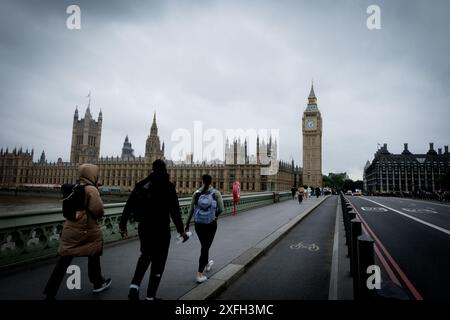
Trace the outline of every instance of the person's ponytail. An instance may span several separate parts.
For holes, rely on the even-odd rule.
[[[201,193],[206,193],[208,191],[210,184],[211,186],[212,181],[212,177],[210,175],[206,174],[202,176],[202,180],[204,185],[202,190]]]

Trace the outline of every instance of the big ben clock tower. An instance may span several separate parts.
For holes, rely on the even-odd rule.
[[[303,145],[303,184],[312,187],[322,187],[322,120],[320,112],[317,106],[317,99],[314,92],[313,86],[312,84],[308,100],[308,104],[303,114],[302,121]]]

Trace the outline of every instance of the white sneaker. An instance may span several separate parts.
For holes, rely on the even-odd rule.
[[[197,283],[201,283],[205,282],[208,278],[205,276],[204,275],[200,276],[197,275],[196,279]]]
[[[206,266],[205,269],[206,272],[209,272],[211,269],[214,263],[213,259],[212,261],[211,259]]]

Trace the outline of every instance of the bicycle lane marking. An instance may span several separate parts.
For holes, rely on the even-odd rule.
[[[356,208],[352,202],[350,202],[351,205],[356,212],[363,224],[366,229],[372,237],[378,246],[383,252],[386,257],[392,265],[395,270],[396,270],[400,277],[408,288],[416,300],[423,300],[422,296],[414,286],[411,282],[385,247],[379,239],[359,212]]]
[[[300,243],[290,245],[290,249],[296,250],[297,249],[307,249],[310,251],[317,251],[321,248],[314,243],[308,244],[306,244],[302,242],[298,242]]]
[[[423,220],[409,215],[405,213],[382,204],[370,199],[364,198],[366,197],[360,197],[363,199],[374,203],[385,208],[390,210],[403,216],[410,219],[427,226],[435,229],[444,233],[448,235],[450,235],[450,230],[448,230]]]

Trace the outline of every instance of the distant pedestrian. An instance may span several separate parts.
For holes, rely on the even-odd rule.
[[[189,231],[189,225],[192,218],[194,215],[195,230],[201,244],[201,251],[196,279],[199,284],[207,280],[207,277],[203,273],[210,271],[214,261],[209,259],[209,250],[214,239],[217,228],[217,217],[223,212],[224,208],[222,197],[220,192],[211,186],[212,178],[210,175],[202,175],[203,187],[195,192],[192,197],[189,215],[186,224],[185,231]]]
[[[131,300],[139,300],[139,291],[141,282],[151,262],[151,269],[146,299],[149,300],[157,300],[156,295],[165,267],[169,249],[171,235],[170,224],[170,217],[177,228],[177,230],[186,242],[188,237],[184,231],[178,199],[174,184],[170,182],[165,163],[163,160],[155,160],[152,165],[152,173],[145,179],[137,183],[129,197],[125,206],[120,222],[120,231],[123,237],[128,237],[127,226],[127,222],[132,215],[139,222],[138,227],[141,254],[138,260],[134,275],[130,286],[128,298]]]
[[[294,201],[295,197],[297,191],[297,187],[294,185],[291,189],[292,198]]]
[[[58,252],[60,257],[51,275],[45,288],[44,293],[49,300],[54,299],[68,268],[74,257],[88,256],[88,274],[90,282],[94,285],[93,293],[98,293],[107,289],[111,284],[111,279],[105,279],[102,275],[101,270],[100,259],[103,249],[103,237],[100,225],[98,223],[98,219],[102,218],[104,214],[104,206],[98,190],[98,184],[99,170],[98,166],[91,164],[82,164],[79,168],[79,184],[84,186],[84,204],[80,204],[84,209],[76,212],[75,220],[66,220],[63,227]]]
[[[316,197],[319,198],[319,197],[321,193],[321,191],[319,187],[316,187],[315,190]]]
[[[298,200],[299,204],[301,204],[303,200],[305,192],[305,191],[304,187],[300,187],[298,190]]]
[[[238,203],[240,199],[240,185],[239,181],[236,180],[233,184],[233,215],[236,215],[237,207]]]

